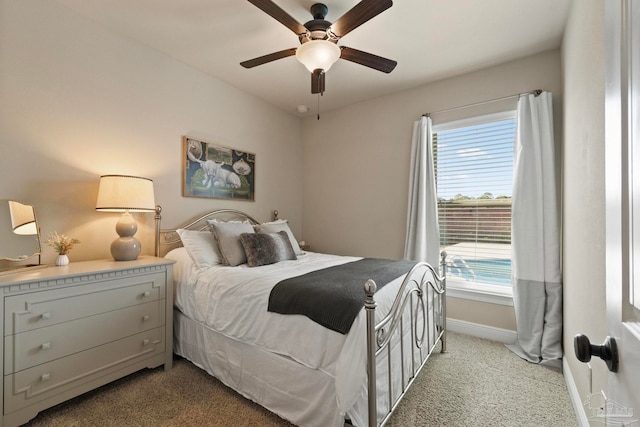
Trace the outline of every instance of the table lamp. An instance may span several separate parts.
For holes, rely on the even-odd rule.
[[[13,233],[21,235],[34,235],[38,234],[34,211],[33,207],[29,205],[25,205],[21,203],[9,200],[8,203]]]
[[[141,251],[141,244],[134,236],[137,230],[137,225],[130,212],[155,212],[155,200],[152,180],[145,178],[123,175],[103,175],[100,179],[96,210],[104,212],[124,212],[116,226],[116,232],[120,237],[113,241],[111,245],[111,254],[116,261],[127,261],[137,259]]]

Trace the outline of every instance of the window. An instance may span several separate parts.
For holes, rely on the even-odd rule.
[[[463,289],[511,296],[511,200],[513,181],[513,164],[516,129],[516,111],[506,112],[441,124],[433,126],[433,142],[441,248],[448,253],[448,271],[451,285]]]

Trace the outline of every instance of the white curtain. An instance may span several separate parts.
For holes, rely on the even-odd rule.
[[[539,95],[522,95],[518,101],[518,121],[514,169],[514,183],[512,205],[512,263],[514,302],[517,326],[517,342],[507,347],[527,360],[561,369],[562,347],[562,290],[560,264],[559,212],[558,208],[554,148],[552,109],[552,93],[543,92]]]
[[[432,135],[432,127],[431,118],[423,116],[420,120],[414,123],[413,130],[410,173],[408,211],[404,257],[411,260],[427,262],[437,269],[439,261],[439,235],[437,205],[437,197],[434,170]]]

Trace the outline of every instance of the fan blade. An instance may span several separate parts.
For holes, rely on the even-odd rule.
[[[245,68],[250,68],[283,58],[295,55],[297,48],[291,48],[266,55],[245,61],[239,63]]]
[[[295,33],[297,35],[304,34],[308,31],[304,26],[282,9],[270,0],[250,0],[248,1],[257,7],[278,21]]]
[[[311,75],[311,93],[316,94],[318,93],[323,94],[325,90],[325,77],[326,73],[321,70],[315,70]]]
[[[392,0],[362,0],[331,25],[330,30],[337,36],[341,38],[359,26],[371,19],[392,6]]]
[[[348,47],[342,46],[341,49],[341,54],[340,58],[349,61],[380,71],[386,73],[393,71],[397,64],[397,62],[392,60],[369,53]]]

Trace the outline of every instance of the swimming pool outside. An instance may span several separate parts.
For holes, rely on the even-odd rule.
[[[448,264],[449,269],[448,271],[449,275],[469,281],[473,282],[505,286],[511,286],[511,259],[465,259],[454,257]]]
[[[448,275],[456,279],[461,279],[470,282],[511,287],[511,245],[508,243],[490,243],[463,242],[441,248],[448,253],[447,254]]]

